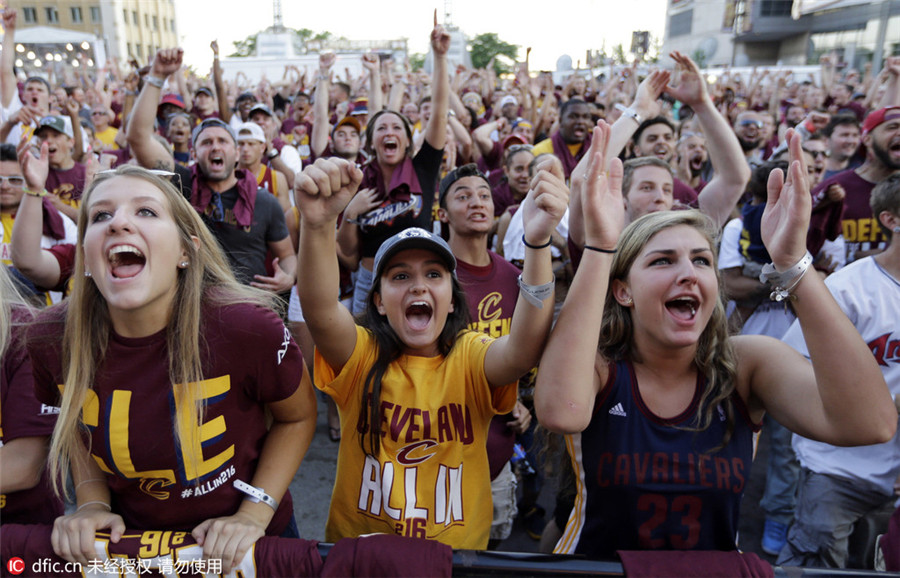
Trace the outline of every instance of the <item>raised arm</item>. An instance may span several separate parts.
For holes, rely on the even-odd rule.
[[[383,96],[381,82],[381,66],[377,55],[372,53],[367,53],[362,56],[362,65],[369,73],[368,108],[370,116],[383,109]]]
[[[887,57],[884,67],[887,77],[885,85],[886,89],[882,98],[879,108],[900,105],[900,57],[897,56]]]
[[[538,419],[545,428],[558,433],[573,433],[581,431],[590,423],[595,396],[606,380],[607,370],[598,353],[599,336],[608,288],[608,277],[619,235],[624,223],[624,205],[622,197],[622,163],[617,159],[613,160],[607,175],[605,168],[609,128],[602,120],[594,130],[591,147],[587,155],[590,159],[583,189],[583,200],[587,245],[594,248],[586,250],[543,354],[537,378],[534,401]]]
[[[316,83],[313,124],[310,144],[313,155],[317,158],[324,152],[327,146],[330,128],[329,117],[329,97],[331,68],[335,61],[335,54],[330,52],[319,54],[319,69],[316,79]]]
[[[213,53],[213,80],[216,93],[220,118],[226,123],[230,122],[232,111],[228,103],[228,99],[221,66],[219,58],[219,47],[216,39],[210,43],[210,47]]]
[[[544,347],[553,317],[554,278],[549,244],[552,234],[564,215],[568,204],[568,190],[560,165],[549,158],[538,166],[529,191],[520,208],[523,213],[525,253],[525,258],[521,279],[521,294],[514,310],[509,333],[491,344],[484,361],[485,373],[491,386],[501,386],[514,381],[536,366]],[[532,294],[538,288],[545,290],[537,295]]]
[[[659,98],[670,79],[669,71],[654,70],[639,84],[634,101],[629,108],[640,118],[646,119],[656,117],[660,111]],[[584,218],[582,204],[582,189],[591,159],[585,154],[572,174],[570,181],[571,193],[569,223],[569,239],[578,247],[584,246],[585,240]],[[622,114],[609,129],[608,142],[605,149],[607,167],[621,153],[636,131],[640,123],[636,118],[630,115]]]
[[[739,363],[739,382],[749,382],[750,411],[762,407],[787,428],[806,437],[836,445],[865,445],[888,441],[896,431],[898,415],[883,376],[871,352],[853,325],[837,304],[819,276],[807,270],[791,292],[792,305],[797,315],[808,348],[811,365],[785,343],[758,337],[736,338]],[[786,180],[777,168],[769,177],[767,203],[761,225],[761,235],[777,271],[789,271],[807,254],[805,243],[811,205],[800,139],[792,130],[787,133],[791,162]],[[794,285],[794,278],[783,283]]]
[[[154,124],[162,85],[170,75],[180,70],[184,52],[179,48],[172,49],[162,49],[157,52],[151,64],[150,70],[132,111],[132,116],[127,128],[127,141],[133,156],[141,166],[151,169],[161,169],[169,171],[174,170],[174,159],[164,146],[153,138]]]
[[[450,35],[437,21],[437,9],[434,13],[434,27],[431,33],[431,45],[433,56],[432,89],[432,114],[424,133],[425,140],[436,150],[442,150],[446,142],[447,118],[449,106],[449,80],[446,56],[450,46]]]
[[[295,182],[295,198],[301,217],[297,272],[299,281],[298,292],[307,325],[320,353],[335,371],[339,372],[350,357],[356,344],[356,326],[351,314],[338,300],[339,286],[339,271],[335,238],[336,220],[356,191],[362,179],[362,171],[352,164],[340,158],[320,159],[297,175]]]
[[[707,91],[706,84],[696,64],[688,57],[678,52],[674,52],[670,55],[676,62],[676,77],[672,79],[678,86],[670,84],[667,88],[668,94],[691,107],[695,112],[706,139],[711,162],[715,170],[715,175],[698,196],[699,209],[712,218],[718,228],[722,228],[729,218],[750,177],[750,170],[736,136],[724,117],[717,111]]]
[[[41,248],[41,239],[43,227],[42,198],[26,192],[22,198],[14,221],[10,244],[10,251],[13,264],[24,276],[41,288],[52,288],[59,285],[61,272],[59,263],[53,255]],[[30,192],[43,192],[49,169],[49,143],[43,143],[40,150],[40,158],[34,157],[29,150],[28,142],[24,141],[18,148],[19,162],[26,180],[26,187]]]
[[[0,105],[4,108],[8,108],[17,94],[17,85],[14,70],[15,52],[15,32],[17,24],[17,12],[15,8],[5,6],[2,11],[2,22],[4,33],[2,44],[2,53],[0,53]]]

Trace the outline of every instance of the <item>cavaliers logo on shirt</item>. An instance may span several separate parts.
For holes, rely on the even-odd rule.
[[[389,226],[393,224],[394,219],[408,213],[412,213],[413,218],[419,217],[422,207],[422,199],[421,195],[412,195],[410,200],[387,204],[373,210],[359,217],[358,221],[360,226],[372,226],[383,223]]]

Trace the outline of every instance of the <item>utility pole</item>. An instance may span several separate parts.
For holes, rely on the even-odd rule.
[[[873,57],[872,68],[873,74],[877,74],[882,69],[884,54],[884,46],[886,38],[886,31],[890,14],[890,8],[891,0],[882,0],[878,26],[876,37],[876,42]]]

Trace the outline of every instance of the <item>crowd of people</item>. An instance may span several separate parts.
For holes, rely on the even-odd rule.
[[[497,548],[519,517],[539,550],[613,561],[621,550],[736,550],[739,514],[761,430],[768,434],[762,550],[782,565],[873,568],[848,545],[855,527],[894,508],[900,494],[900,339],[894,323],[900,302],[900,115],[900,57],[889,57],[882,71],[853,71],[825,55],[818,80],[795,80],[789,72],[724,75],[709,84],[691,58],[677,52],[642,76],[636,67],[573,74],[560,85],[521,61],[510,76],[448,64],[450,37],[434,16],[429,74],[372,54],[362,56],[362,76],[337,71],[338,57],[324,52],[312,77],[289,65],[281,82],[224,79],[215,42],[209,79],[187,73],[180,48],[161,48],[146,67],[112,65],[62,79],[27,77],[14,68],[17,12],[6,7],[0,69],[0,125],[2,428],[1,523],[53,525],[46,548],[67,561],[90,563],[98,534],[115,543],[132,530],[189,532],[205,556],[231,572],[263,536],[299,537],[289,485],[316,431],[317,393],[326,404],[337,469],[325,535],[329,543],[377,532],[438,541],[457,549]],[[900,513],[891,528],[878,517],[880,566],[900,571]],[[553,513],[537,502],[549,475],[559,489]]]

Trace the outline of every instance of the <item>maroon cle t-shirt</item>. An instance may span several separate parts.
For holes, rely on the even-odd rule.
[[[85,403],[82,420],[90,432],[93,457],[108,476],[113,511],[121,515],[128,527],[139,529],[190,530],[204,520],[235,514],[245,496],[232,486],[236,479],[251,483],[267,432],[264,404],[286,399],[296,391],[304,370],[301,353],[276,313],[247,304],[205,308],[202,319],[201,349],[203,353],[205,413],[191,461],[189,450],[176,443],[173,435],[176,411],[192,411],[192,407],[179,407],[168,374],[168,355],[165,330],[145,338],[124,338],[111,331],[104,359],[100,360],[92,388]],[[57,384],[62,383],[60,354],[63,323],[58,322],[61,313],[47,312],[58,318],[34,324],[29,334],[29,352],[33,359],[36,397],[48,405],[57,403]],[[281,535],[293,511],[289,493],[275,497],[280,505],[268,528],[268,535]]]

